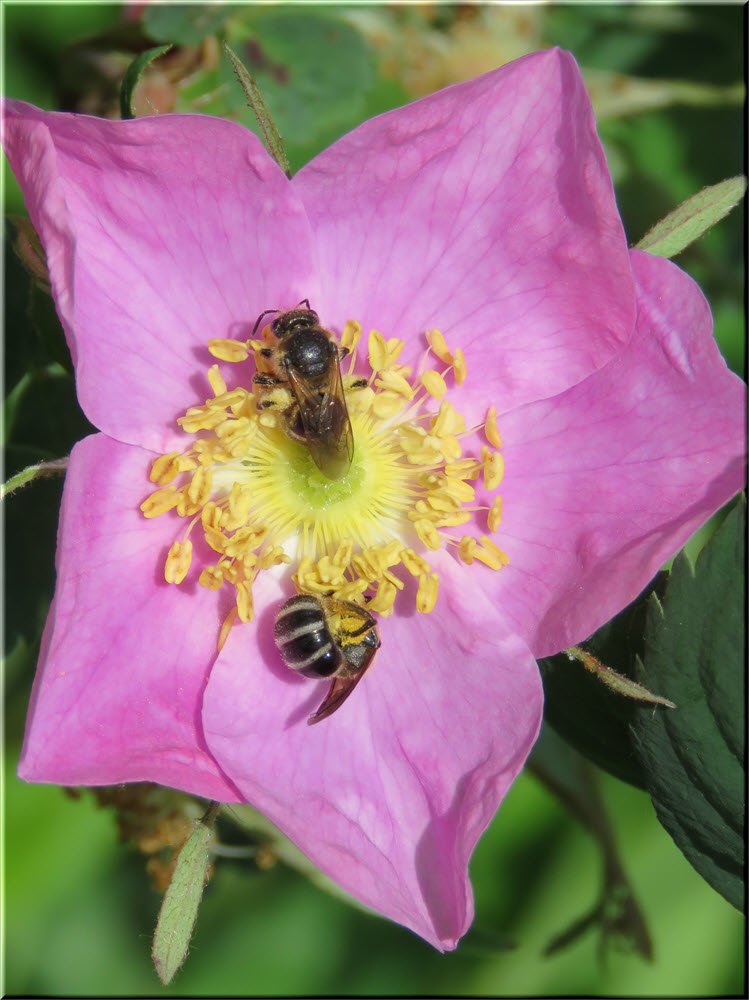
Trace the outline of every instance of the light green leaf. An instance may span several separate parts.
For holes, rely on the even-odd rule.
[[[197,822],[194,830],[180,851],[171,882],[164,897],[157,922],[152,949],[152,956],[157,973],[165,986],[169,984],[185,960],[209,870],[210,856],[209,850],[213,832],[213,823],[219,807],[214,803],[203,818]]]
[[[704,189],[684,202],[675,210],[654,226],[637,244],[637,249],[644,250],[654,255],[670,258],[675,256],[700,237],[730,212],[742,198],[746,189],[746,177],[737,176]]]
[[[173,44],[167,44],[149,49],[139,54],[129,66],[125,73],[120,90],[120,112],[122,119],[130,119],[135,117],[134,93],[139,80],[148,65],[173,48]]]

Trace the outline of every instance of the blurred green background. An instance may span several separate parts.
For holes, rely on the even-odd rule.
[[[442,956],[408,932],[347,906],[280,864],[267,872],[247,863],[222,861],[206,893],[188,962],[171,989],[161,989],[150,963],[150,943],[160,899],[150,886],[140,854],[118,843],[114,818],[86,795],[75,801],[56,788],[24,785],[14,777],[40,634],[53,586],[54,544],[61,483],[46,479],[6,502],[6,971],[5,991],[16,994],[225,994],[724,995],[744,992],[744,919],[692,870],[658,823],[647,795],[604,775],[600,779],[622,859],[654,940],[654,962],[610,949],[602,963],[596,928],[553,957],[541,957],[549,941],[592,907],[599,891],[601,859],[592,839],[530,774],[522,775],[474,856],[471,869],[476,897],[476,928],[453,954]],[[191,110],[232,115],[254,127],[215,38],[226,35],[262,86],[295,168],[361,119],[540,47],[559,44],[575,53],[590,86],[630,243],[682,200],[703,187],[743,171],[743,12],[741,6],[605,6],[465,7],[454,5],[411,7],[149,7],[135,17],[118,5],[4,5],[5,94],[49,107],[116,116],[119,81],[132,58],[150,45],[177,40],[179,46],[153,66],[136,94],[139,111]],[[6,477],[30,462],[62,456],[89,429],[75,402],[70,364],[46,296],[31,286],[13,253],[6,252]],[[731,368],[744,374],[742,208],[678,259],[701,284],[714,310],[718,342]],[[18,187],[6,174],[5,210],[23,212]]]

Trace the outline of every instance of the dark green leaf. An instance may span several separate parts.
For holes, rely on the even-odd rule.
[[[744,649],[745,580],[744,567],[746,501],[742,497],[701,552],[694,570],[684,554],[676,558],[663,603],[653,596],[648,609],[644,663],[649,681],[678,705],[674,712],[641,713],[632,725],[636,753],[641,762],[659,819],[693,866],[719,892],[740,910],[744,905],[744,824],[745,802],[744,739],[745,726]]]
[[[123,78],[120,91],[120,114],[123,119],[135,118],[134,95],[137,84],[148,65],[173,48],[173,44],[166,44],[146,50],[138,55],[130,64]]]
[[[236,11],[236,6],[225,4],[203,4],[151,3],[146,6],[143,18],[143,26],[147,35],[155,41],[168,42],[180,45],[198,45],[203,39],[220,31],[228,18]]]

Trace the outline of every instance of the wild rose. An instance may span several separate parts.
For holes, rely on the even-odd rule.
[[[288,181],[254,136],[233,123],[190,115],[107,122],[6,103],[4,142],[47,254],[53,292],[75,364],[80,405],[101,432],[75,446],[66,477],[57,554],[58,585],[47,623],[19,773],[26,780],[90,785],[149,780],[227,802],[247,801],[263,811],[324,871],[360,900],[442,948],[453,948],[473,918],[468,858],[533,746],[542,715],[542,690],[535,660],[584,639],[628,602],[704,520],[743,486],[743,384],[727,370],[712,340],[710,312],[697,286],[673,264],[628,250],[587,97],[572,57],[550,50],[362,124]],[[352,354],[343,367],[356,442],[355,465],[331,493],[315,474],[305,449],[290,441],[252,395],[254,321],[266,310],[292,308],[305,298]],[[295,590],[330,592],[364,603],[377,614],[382,646],[371,669],[341,710],[314,728],[305,724],[327,685],[298,678],[282,664],[272,638],[276,610]]]

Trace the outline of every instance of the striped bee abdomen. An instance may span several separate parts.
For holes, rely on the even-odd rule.
[[[280,609],[277,615],[274,628],[275,642],[284,661],[293,670],[310,677],[329,677],[338,670],[343,660],[340,650],[330,634],[321,604],[313,596],[301,595],[289,599]]]

